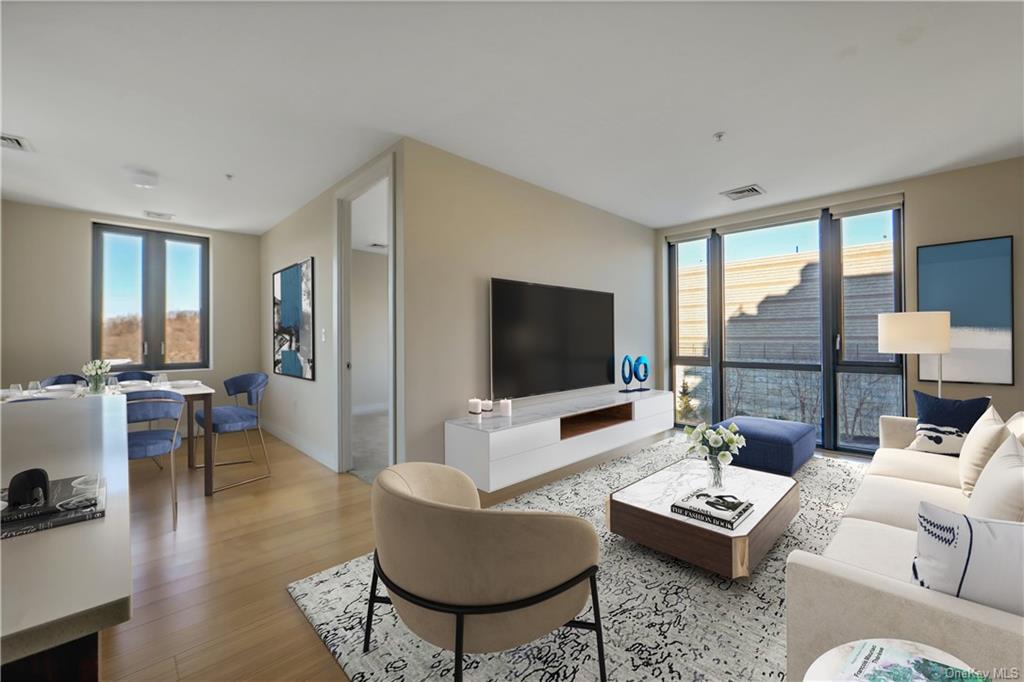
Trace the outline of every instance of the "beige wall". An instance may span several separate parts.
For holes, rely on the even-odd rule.
[[[655,250],[650,229],[408,138],[404,143],[404,202],[405,384],[405,450],[407,459],[443,462],[443,421],[464,413],[467,397],[487,395],[489,388],[488,294],[490,276],[615,292],[616,354],[646,354],[654,359]]]
[[[904,269],[906,310],[916,310],[916,248],[921,245],[1008,235],[1014,235],[1014,321],[1016,386],[944,383],[944,396],[958,398],[991,395],[997,408],[1004,417],[1024,408],[1024,157],[856,190],[659,230],[655,237],[655,244],[663,254],[666,237],[759,218],[899,192],[904,193]],[[917,356],[909,356],[907,370],[910,413],[914,412],[912,389],[935,393],[935,383],[917,381]],[[666,354],[667,310],[659,285],[658,325],[659,331],[659,356]],[[659,260],[659,280],[665,282],[663,255]]]
[[[337,441],[338,421],[337,364],[333,346],[335,324],[333,288],[336,244],[334,229],[336,214],[333,192],[329,189],[262,235],[260,242],[260,271],[261,355],[263,370],[271,377],[265,396],[263,416],[268,430],[332,469],[338,470]],[[272,356],[272,273],[310,256],[314,256],[314,328],[315,332],[314,381],[274,374]]]
[[[339,195],[362,187],[362,180],[370,170],[378,168],[393,156],[401,160],[400,144],[386,150],[358,170],[326,189],[318,196],[263,234],[260,239],[260,267],[261,357],[263,369],[270,377],[263,413],[268,430],[331,469],[339,470],[339,367],[336,337],[339,333],[336,311],[335,282],[340,273],[337,266],[338,234],[337,202]],[[272,272],[310,256],[314,256],[315,381],[274,375],[272,352]],[[400,196],[401,182],[399,174],[393,189]]]
[[[218,390],[217,402],[226,402],[221,382],[227,377],[260,369],[258,287],[259,238],[254,236],[13,202],[2,201],[2,236],[2,384],[22,383],[63,372],[80,373],[81,365],[91,358],[92,312],[91,290],[92,221],[203,235],[210,237],[212,366],[209,370],[181,370],[176,376],[200,379]]]
[[[388,258],[386,254],[352,250],[350,289],[351,294],[352,392],[352,408],[356,413],[386,410],[389,399],[388,380],[389,375],[388,298]]]

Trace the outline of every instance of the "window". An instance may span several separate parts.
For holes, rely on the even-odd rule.
[[[815,426],[822,439],[821,341],[821,288],[818,220],[812,220],[724,235],[722,239],[723,267],[724,382],[725,412],[728,416],[754,415],[804,422]]]
[[[93,356],[109,360],[116,369],[166,369],[207,367],[209,363],[209,247],[207,238],[94,223],[93,258]]]
[[[904,413],[903,357],[878,353],[877,314],[901,310],[901,209],[871,210],[848,206],[850,212],[821,211],[784,224],[730,231],[669,245],[672,373],[677,424],[711,423],[727,416],[751,415],[804,422],[816,427],[819,443],[828,448],[872,451],[878,444],[878,416]]]
[[[696,425],[701,422],[710,422],[712,418],[713,387],[710,350],[709,301],[708,238],[672,245],[671,278],[674,283],[671,298],[676,322],[672,342],[672,378],[675,397],[675,423]]]
[[[729,234],[722,237],[724,267],[723,276],[725,347],[725,360],[769,364],[778,363],[820,365],[821,351],[821,297],[818,220]]]
[[[899,246],[897,242],[901,211],[895,209],[844,216],[832,221],[840,235],[838,311],[838,326],[835,345],[838,351],[835,365],[836,381],[837,443],[840,448],[873,451],[878,445],[878,416],[903,414],[904,389],[901,358],[878,352],[877,314],[900,310]]]

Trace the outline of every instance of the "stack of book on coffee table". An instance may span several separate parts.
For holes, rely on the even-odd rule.
[[[687,494],[671,505],[671,512],[730,530],[734,529],[752,512],[753,504],[749,501],[740,499],[722,490],[712,490],[705,488],[697,488]]]

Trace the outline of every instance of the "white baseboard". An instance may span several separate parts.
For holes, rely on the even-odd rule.
[[[352,414],[356,416],[385,412],[388,410],[388,406],[387,402],[353,406],[352,410]]]
[[[322,464],[333,472],[340,473],[337,453],[285,428],[264,419],[262,423],[262,428],[279,439],[287,443],[301,452]]]

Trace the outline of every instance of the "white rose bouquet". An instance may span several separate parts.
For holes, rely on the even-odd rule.
[[[82,366],[82,371],[89,383],[89,390],[93,393],[99,393],[103,391],[105,380],[111,369],[111,365],[108,361],[100,359],[95,359],[88,362]]]
[[[709,488],[722,488],[722,476],[724,468],[729,465],[738,454],[740,449],[745,446],[745,438],[740,434],[737,426],[733,423],[727,428],[723,426],[713,428],[704,423],[694,427],[687,427],[684,431],[689,440],[687,454],[701,457],[708,462],[710,480]]]

